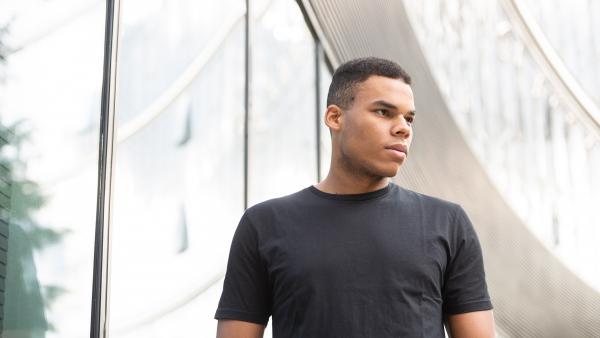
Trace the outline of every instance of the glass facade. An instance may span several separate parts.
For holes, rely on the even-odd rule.
[[[232,0],[224,2],[201,1],[121,0],[119,17],[115,121],[111,199],[108,334],[112,337],[215,337],[217,321],[213,319],[222,286],[231,238],[244,208],[269,198],[291,193],[314,183],[328,169],[329,135],[321,119],[330,75],[324,55],[309,30],[297,4],[290,0],[254,1]],[[98,162],[106,7],[105,1],[33,1],[0,3],[0,293],[2,337],[84,337],[90,334],[91,303],[97,204],[100,198]],[[271,336],[270,323],[264,336]]]
[[[570,268],[595,289],[600,291],[600,248],[596,244],[600,236],[600,216],[595,210],[600,198],[600,135],[564,98],[565,94],[555,87],[527,47],[500,3],[495,1],[404,1],[408,15],[427,56],[427,60],[457,122],[474,152],[505,199],[536,236]]]
[[[0,1],[0,289],[1,337],[84,337],[89,335],[98,171],[98,142],[105,20],[105,3],[101,1],[81,1],[65,0],[45,1]]]
[[[253,1],[250,7],[251,28],[251,61],[249,125],[249,169],[248,206],[270,198],[286,195],[314,183],[317,179],[317,152],[315,120],[316,81],[315,60],[315,43],[298,7],[294,2],[286,0],[276,0],[267,2]]]
[[[332,78],[332,74],[326,62],[326,58],[323,49],[319,47],[317,51],[319,85],[318,94],[319,92],[319,100],[318,107],[319,114],[317,124],[320,129],[319,146],[319,153],[320,163],[319,167],[320,173],[320,180],[323,180],[327,175],[329,171],[331,155],[331,138],[329,129],[324,122],[327,103],[327,97],[328,91]]]
[[[122,5],[116,118],[115,171],[114,177],[110,289],[110,336],[115,337],[166,337],[181,329],[188,336],[208,336],[204,331],[211,322],[207,319],[205,325],[198,325],[198,318],[211,318],[215,300],[200,297],[221,277],[230,239],[244,205],[243,137],[244,117],[244,3],[239,0],[213,7],[209,2],[187,1],[170,2],[124,1]]]
[[[550,42],[553,48],[558,54],[568,69],[590,97],[594,100],[596,105],[600,107],[600,67],[596,66],[600,58],[600,23],[596,18],[600,10],[600,2],[593,0],[564,1],[556,0],[545,1],[519,0],[523,8],[532,14],[536,24],[539,25],[545,36]]]
[[[217,323],[213,317],[220,296],[231,239],[245,207],[307,187],[327,175],[331,150],[329,131],[323,122],[331,74],[324,52],[310,32],[296,2],[289,0],[241,0],[207,1],[121,0],[116,96],[110,249],[108,333],[111,337],[214,337]],[[99,136],[103,115],[101,103],[107,1],[90,0],[25,0],[0,2],[0,337],[85,337],[89,335],[97,206],[99,198]],[[588,282],[600,289],[600,250],[598,246],[600,216],[592,211],[600,198],[600,140],[573,113],[536,64],[496,2],[454,1],[404,2],[427,55],[437,57],[428,60],[458,122],[501,192],[540,239]],[[582,57],[589,66],[598,58],[598,26],[591,17],[575,24],[573,34],[551,30],[545,13],[557,7],[546,4],[533,11],[558,50],[591,46]],[[598,75],[577,63],[577,53],[560,54],[590,95],[598,100]],[[579,15],[598,6],[581,0],[571,9]],[[264,337],[272,337],[270,321]]]

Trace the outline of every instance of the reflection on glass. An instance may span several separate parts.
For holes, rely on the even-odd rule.
[[[465,134],[467,140],[506,200],[540,240],[582,278],[600,291],[600,247],[596,244],[600,239],[600,215],[596,210],[600,195],[600,142],[599,133],[590,129],[564,102],[515,32],[499,4],[495,2],[446,0],[424,2],[404,1],[408,13],[439,85],[449,104],[451,111]]]
[[[321,181],[326,177],[329,171],[331,156],[331,137],[330,132],[324,121],[327,104],[327,96],[330,84],[332,79],[332,75],[325,61],[325,55],[322,48],[319,48],[320,56],[320,65],[319,63],[320,79],[319,87],[320,97],[319,114],[320,120],[319,125],[321,129],[320,152],[320,161],[321,165],[320,170]]]
[[[138,1],[124,0],[122,4],[122,24],[118,63],[117,142],[114,180],[111,254],[110,337],[215,337],[216,321],[212,318],[218,301],[231,238],[243,209],[244,91],[244,1],[238,0],[217,3],[210,1]]]
[[[104,2],[56,0],[52,1],[0,2],[0,287],[2,337],[84,337],[89,335],[97,180],[98,134],[104,34]]]
[[[596,19],[600,11],[600,2],[596,0],[565,1],[557,0],[536,1],[530,0],[518,0],[525,5],[525,9],[531,12],[535,18],[536,23],[540,26],[544,34],[551,43],[553,47],[574,77],[586,91],[595,101],[597,106],[600,106],[600,67],[596,66],[600,58],[600,22]]]
[[[252,43],[251,82],[250,86],[251,100],[249,140],[249,170],[248,205],[294,192],[315,183],[317,177],[315,111],[315,85],[314,41],[306,25],[299,8],[293,1],[283,0],[275,0],[266,3],[262,1],[253,2],[251,7]]]
[[[44,247],[37,240],[44,231],[50,231],[56,242],[57,236],[52,230],[29,226],[33,222],[31,215],[43,201],[38,184],[24,180],[19,173],[19,168],[25,165],[21,158],[21,142],[22,136],[16,126],[10,128],[0,127],[0,136],[1,196],[0,205],[2,213],[0,217],[1,228],[0,237],[0,251],[1,255],[0,274],[2,281],[0,285],[3,308],[2,321],[2,337],[43,337],[48,327],[45,314],[41,290],[37,275],[37,269],[33,257],[34,244],[36,250]],[[13,205],[12,201],[19,201]]]

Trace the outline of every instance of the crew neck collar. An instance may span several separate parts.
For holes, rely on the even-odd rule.
[[[312,185],[308,187],[311,192],[321,197],[333,200],[346,201],[361,201],[370,200],[386,195],[392,188],[393,184],[394,183],[390,181],[388,185],[383,188],[373,191],[363,193],[353,194],[335,194],[324,192],[318,189]]]

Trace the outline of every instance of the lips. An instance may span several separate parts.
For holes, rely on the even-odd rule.
[[[405,154],[407,154],[407,146],[403,144],[396,144],[388,146],[387,145],[386,149],[389,149],[397,151],[402,152]]]

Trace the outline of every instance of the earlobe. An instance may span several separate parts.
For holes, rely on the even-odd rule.
[[[325,123],[332,131],[336,131],[340,129],[343,121],[343,110],[339,106],[335,105],[329,105],[326,110],[324,120],[325,118]]]

